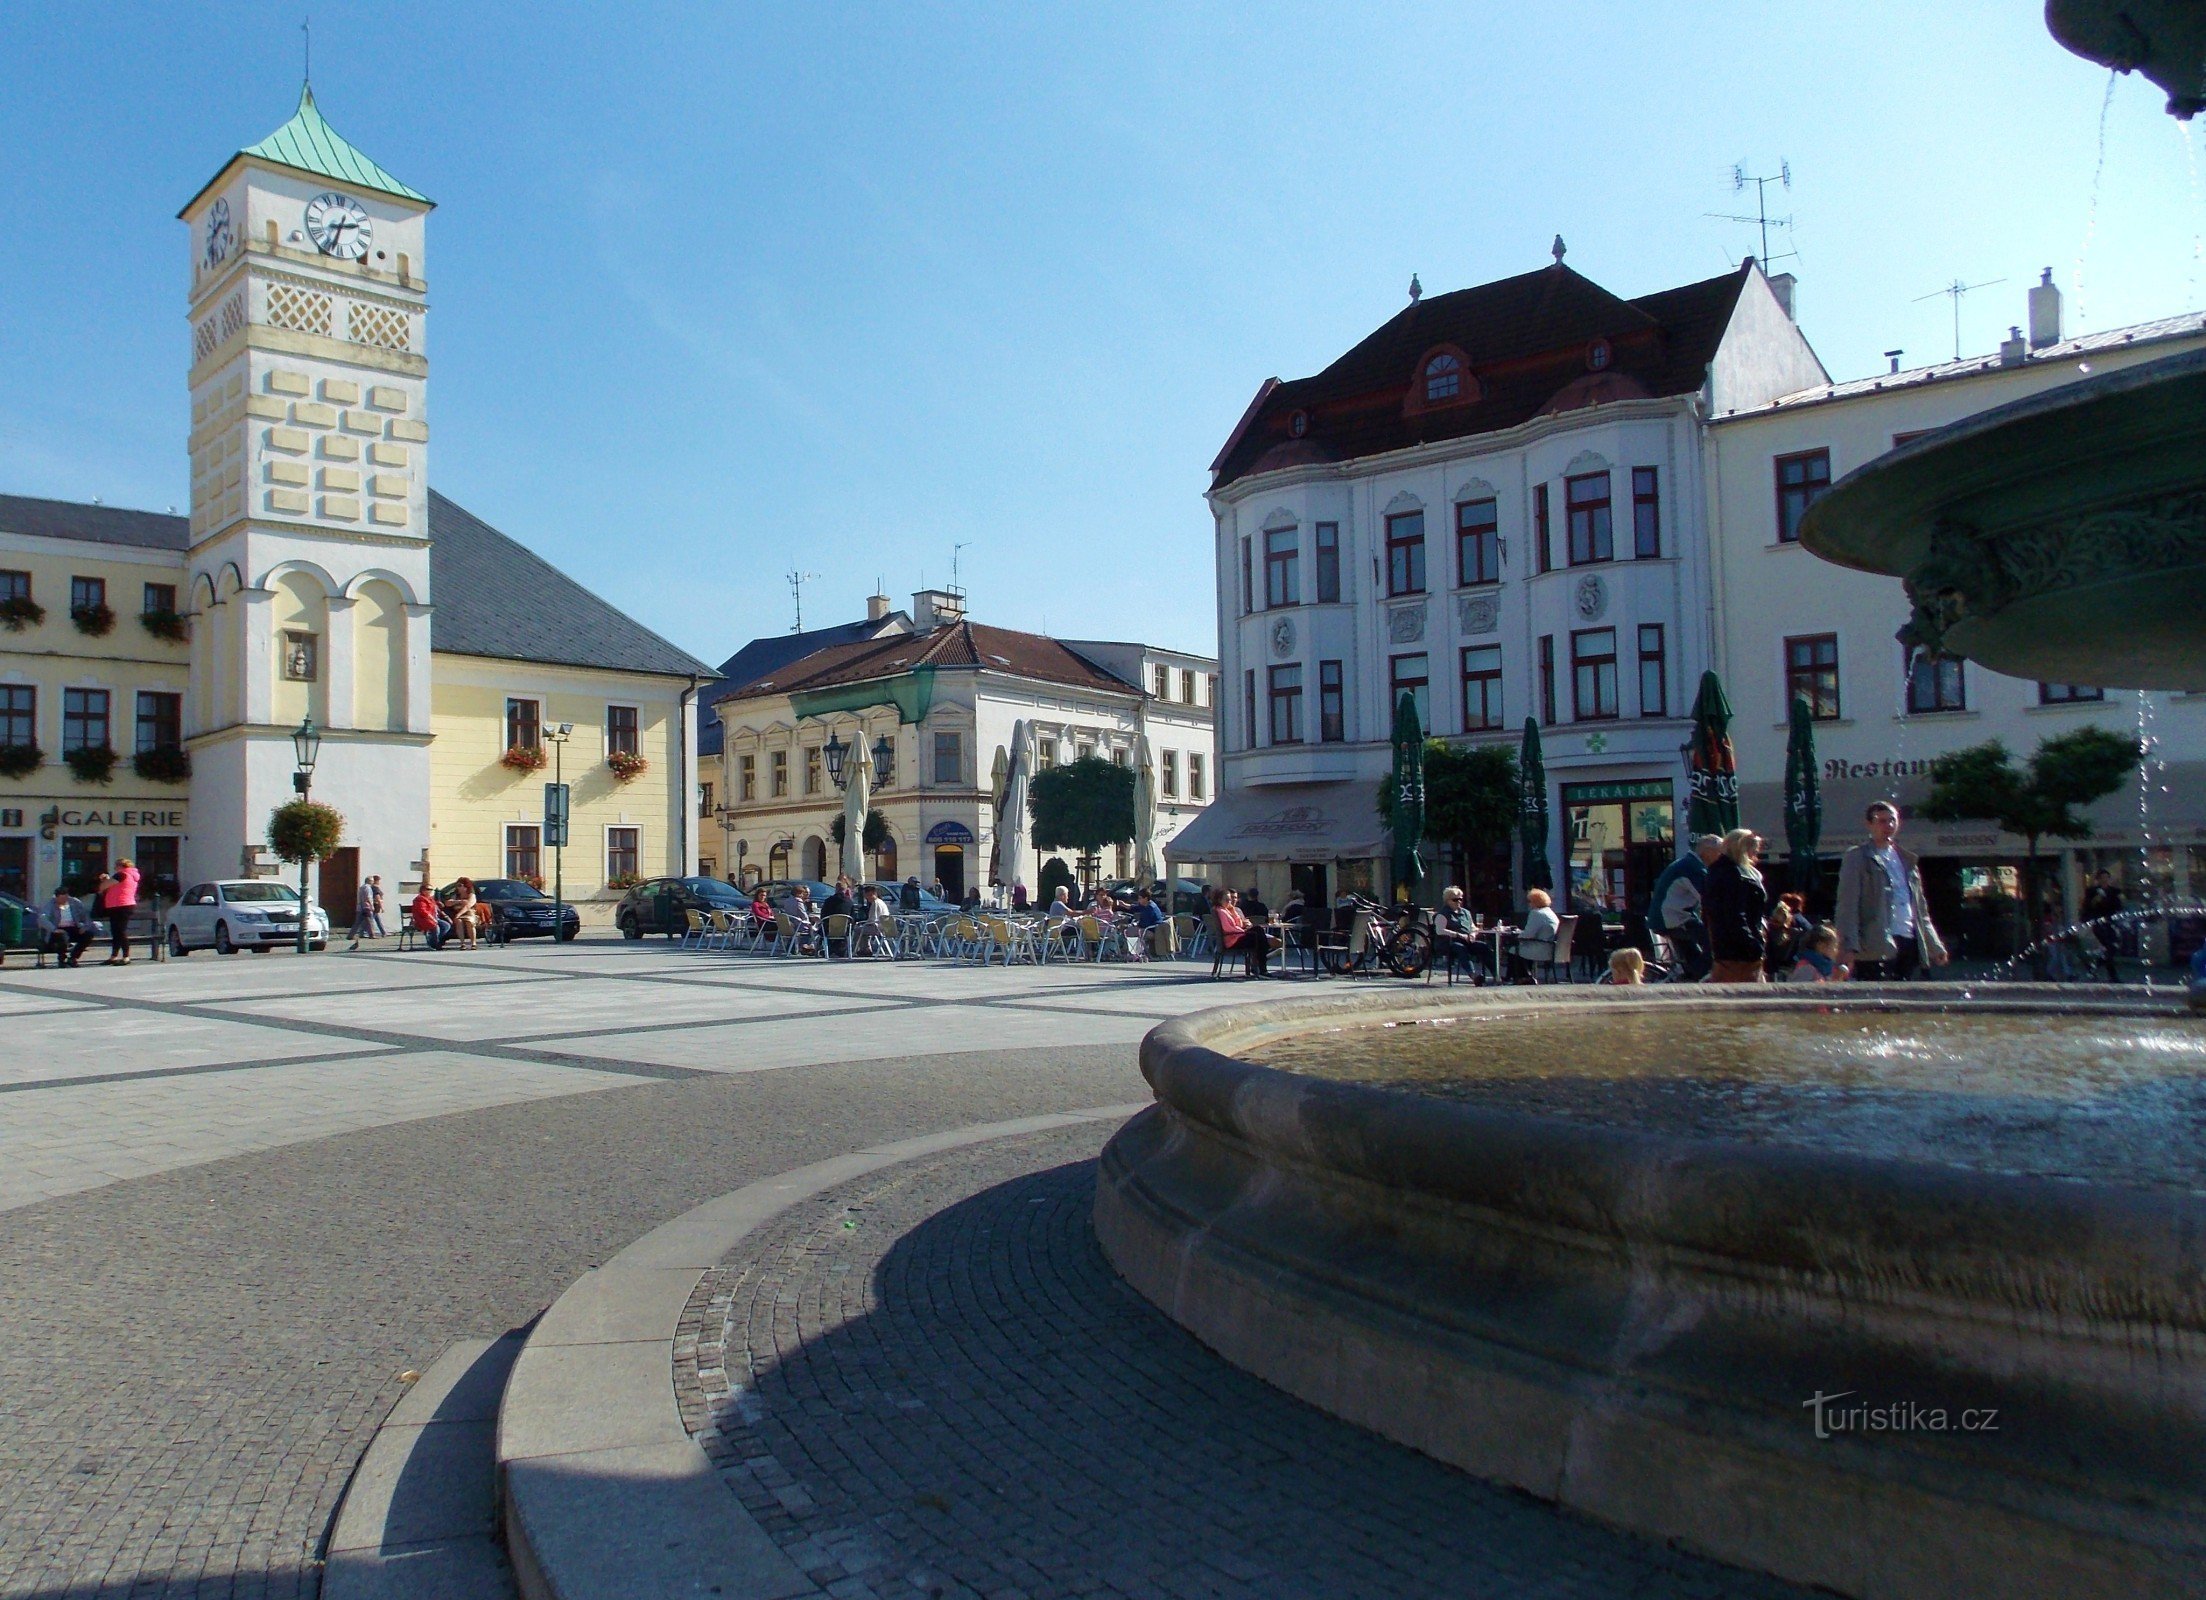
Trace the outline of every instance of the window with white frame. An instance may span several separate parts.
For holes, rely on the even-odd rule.
[[[632,879],[640,876],[640,828],[633,826],[608,826],[606,830],[606,876],[608,881],[625,878]]]

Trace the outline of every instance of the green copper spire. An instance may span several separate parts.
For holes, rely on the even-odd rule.
[[[309,85],[304,86],[295,116],[267,138],[240,153],[363,188],[427,204],[427,197],[403,184],[340,137],[321,116]]]

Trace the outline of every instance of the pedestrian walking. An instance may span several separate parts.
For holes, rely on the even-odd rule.
[[[356,904],[348,948],[358,949],[363,937],[374,937],[374,908],[375,896],[373,882],[372,877],[361,882],[356,895]]]
[[[385,906],[385,894],[379,874],[370,876],[369,882],[373,888],[373,901],[371,911],[371,917],[373,936],[378,939],[386,937],[387,932],[383,917]]]
[[[1901,821],[1896,805],[1882,800],[1871,803],[1864,814],[1871,840],[1848,850],[1841,862],[1837,908],[1833,921],[1840,944],[1836,975],[1866,981],[1906,979],[1924,965],[1943,966],[1950,958],[1932,922],[1917,857],[1896,844]]]
[[[75,967],[80,964],[82,953],[94,937],[93,917],[89,908],[64,885],[57,885],[53,895],[40,912],[41,923],[48,931],[48,942],[58,956],[60,967]]]
[[[1712,966],[1708,981],[1715,983],[1760,983],[1768,980],[1763,966],[1770,896],[1755,863],[1765,841],[1750,829],[1738,828],[1723,836],[1717,861],[1710,866],[1702,896],[1703,921],[1709,937]]]
[[[104,965],[128,964],[130,957],[129,925],[136,913],[140,874],[132,861],[126,858],[118,862],[117,871],[112,877],[103,874],[99,900],[100,910],[110,930],[110,954]]]
[[[1653,931],[1668,938],[1678,957],[1679,976],[1687,981],[1697,981],[1707,972],[1709,957],[1700,901],[1710,865],[1719,857],[1722,839],[1712,834],[1694,838],[1691,849],[1660,873],[1651,891],[1648,920]]]

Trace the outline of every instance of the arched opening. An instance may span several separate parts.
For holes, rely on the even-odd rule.
[[[272,680],[271,715],[277,726],[294,726],[310,714],[327,726],[327,608],[324,590],[311,574],[294,569],[282,574],[271,583],[270,627],[272,651],[270,667]]]
[[[802,859],[804,866],[804,876],[811,881],[827,881],[827,848],[825,840],[815,835],[805,839],[802,849]]]
[[[363,729],[402,730],[407,724],[407,652],[405,602],[396,586],[377,579],[361,586],[354,611],[354,655],[353,726]]]
[[[874,852],[874,870],[877,880],[894,881],[899,877],[899,860],[897,843],[893,831],[882,842],[878,850]]]

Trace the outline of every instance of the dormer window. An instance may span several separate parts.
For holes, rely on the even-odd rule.
[[[1476,402],[1482,397],[1479,383],[1465,351],[1456,344],[1437,344],[1426,349],[1418,359],[1402,402],[1403,415],[1407,416],[1438,409],[1465,406]]]
[[[1454,399],[1460,394],[1462,386],[1462,365],[1458,357],[1450,353],[1441,352],[1428,359],[1424,371],[1424,396],[1428,405]]]

